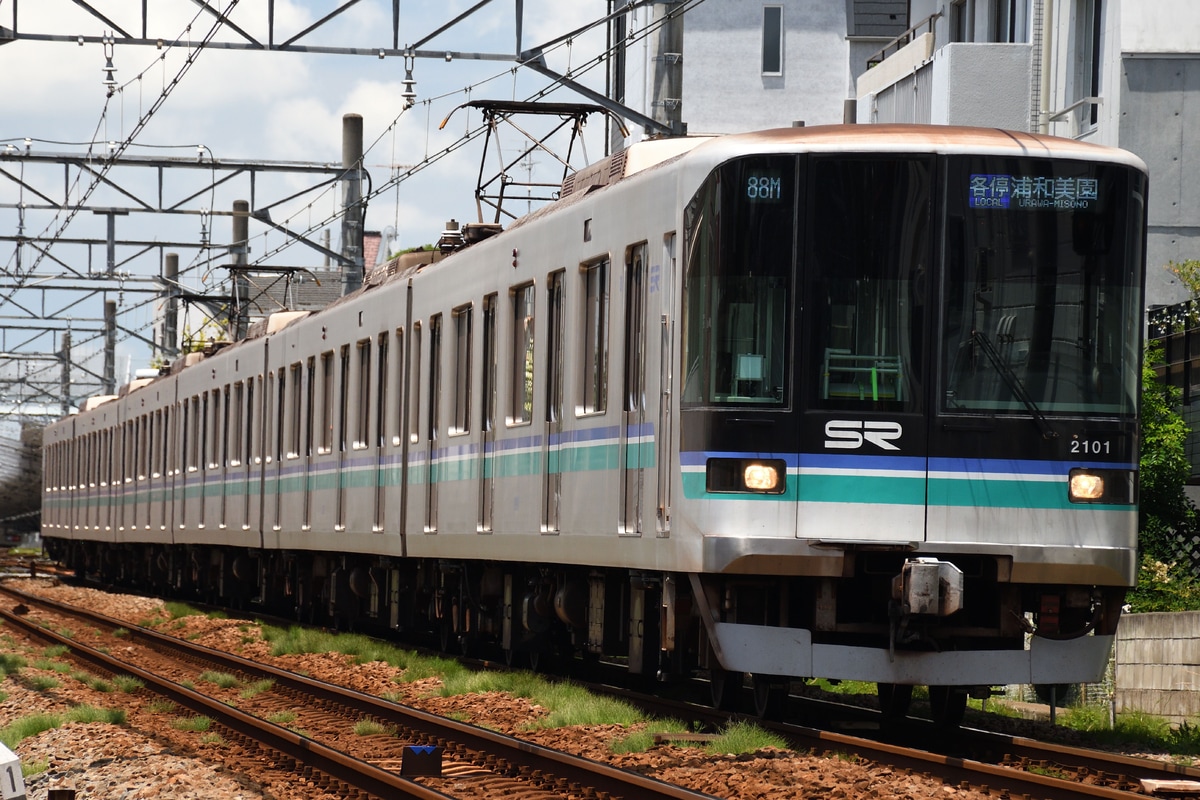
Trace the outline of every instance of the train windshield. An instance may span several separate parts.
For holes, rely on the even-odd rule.
[[[1136,412],[1139,354],[1144,177],[1132,168],[1083,162],[960,155],[949,160],[945,178],[946,229],[941,389],[943,410],[949,413],[1075,414],[1088,413],[1130,415]]]
[[[688,207],[689,257],[687,277],[684,403],[694,405],[732,405],[783,406],[787,387],[793,279],[797,159],[789,155],[742,159],[725,165],[716,171]]]

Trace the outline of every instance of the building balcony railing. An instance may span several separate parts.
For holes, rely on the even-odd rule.
[[[871,69],[883,61],[890,55],[898,51],[913,41],[918,34],[926,31],[930,34],[934,34],[934,22],[941,16],[941,12],[935,12],[908,29],[870,56],[867,60],[867,70]]]

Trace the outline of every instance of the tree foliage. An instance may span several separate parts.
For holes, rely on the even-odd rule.
[[[1148,342],[1143,363],[1140,458],[1139,554],[1141,563],[1137,588],[1128,596],[1134,611],[1150,611],[1200,609],[1200,587],[1189,572],[1178,568],[1177,535],[1189,535],[1197,529],[1197,512],[1182,489],[1191,474],[1191,466],[1186,456],[1185,443],[1189,430],[1180,413],[1181,391],[1159,380],[1152,367],[1163,360],[1161,342]]]
[[[1147,344],[1142,373],[1141,445],[1140,454],[1140,504],[1139,523],[1142,551],[1168,561],[1174,530],[1191,528],[1195,520],[1195,512],[1182,489],[1192,471],[1184,448],[1189,429],[1180,414],[1181,390],[1157,379],[1152,366],[1162,361],[1162,345],[1158,341]]]

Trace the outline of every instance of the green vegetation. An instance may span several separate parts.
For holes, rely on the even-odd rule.
[[[229,689],[237,687],[240,683],[239,679],[232,674],[210,670],[200,674],[200,680],[213,684],[220,688]]]
[[[361,719],[355,723],[352,729],[355,734],[359,736],[365,736],[385,734],[389,735],[393,735],[395,731],[394,727],[387,726],[372,719]]]
[[[291,711],[280,711],[282,712],[277,712],[268,717],[268,721],[278,725],[286,725],[294,721],[297,716],[295,712]]]
[[[130,636],[130,631],[126,628],[122,627],[119,627],[113,630],[112,635],[121,638]]]
[[[689,733],[687,726],[683,723],[675,719],[661,720],[655,719],[645,726],[613,741],[610,745],[610,750],[616,754],[643,752],[654,746],[656,736],[666,736],[668,741],[670,734],[684,734]]]
[[[113,678],[113,684],[120,692],[131,694],[136,692],[144,687],[144,683],[141,679],[128,675],[118,675]]]
[[[113,687],[110,683],[99,677],[95,676],[83,671],[75,671],[71,677],[86,685],[93,690],[106,693],[112,691]]]
[[[45,671],[51,671],[64,674],[70,672],[72,668],[70,664],[63,662],[51,660],[47,658],[40,658],[31,663],[33,668]]]
[[[176,707],[175,703],[171,701],[163,699],[156,699],[147,704],[147,710],[152,713],[171,713],[175,711]]]
[[[42,675],[35,675],[28,678],[28,684],[31,689],[41,692],[61,686],[61,682],[52,676]]]
[[[60,658],[70,652],[70,648],[64,645],[53,645],[45,648],[42,653],[45,658],[52,659]]]
[[[123,710],[97,708],[92,706],[80,705],[63,714],[54,714],[38,713],[15,721],[0,729],[0,743],[13,750],[19,742],[28,737],[33,736],[71,722],[90,723],[98,722],[119,725],[125,724],[126,716]]]
[[[240,697],[247,699],[251,698],[259,694],[269,691],[274,687],[275,683],[274,679],[263,679],[250,684],[241,690]]]
[[[22,656],[11,654],[0,654],[0,679],[17,673],[26,666],[26,661]]]
[[[755,725],[745,722],[735,722],[722,730],[720,737],[708,743],[705,748],[708,753],[713,755],[757,752],[768,748],[782,750],[789,749],[787,742],[777,735],[767,732]]]
[[[21,768],[23,778],[28,778],[40,774],[48,769],[50,763],[49,759],[38,759],[29,761],[22,761]]]
[[[201,738],[201,744],[221,745],[225,745],[225,740],[218,733],[205,733]]]
[[[190,616],[203,616],[204,612],[196,609],[184,603],[175,601],[166,601],[164,606],[171,619],[176,620]]]
[[[1109,727],[1109,714],[1107,706],[1084,705],[1066,709],[1059,718],[1060,723],[1067,727],[1087,733],[1089,739],[1097,744],[1135,745],[1168,753],[1176,756],[1191,757],[1200,755],[1200,725],[1184,723],[1174,728],[1166,719],[1138,711],[1117,714],[1114,726]]]
[[[196,716],[177,719],[172,723],[172,727],[182,731],[197,732],[206,732],[213,722],[210,718],[203,716]]]

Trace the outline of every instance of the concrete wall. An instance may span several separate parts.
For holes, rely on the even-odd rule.
[[[1200,56],[1124,58],[1120,91],[1119,145],[1143,157],[1150,169],[1149,222],[1147,260],[1147,304],[1179,302],[1188,299],[1188,292],[1163,266],[1169,261],[1200,257]]]
[[[761,62],[763,3],[744,0],[724,0],[718,3],[702,3],[688,12],[684,20],[683,117],[690,133],[725,133],[787,126],[802,119],[807,125],[841,123],[849,79],[847,5],[827,0],[783,0],[783,75],[762,75]]]
[[[1032,69],[1031,46],[1026,44],[948,44],[935,52],[933,58],[933,83],[932,122],[938,124],[994,127],[1028,132],[1030,116],[1029,89]]]
[[[1115,700],[1117,713],[1136,710],[1163,717],[1177,723],[1188,721],[1194,724],[1200,713],[1200,612],[1124,614],[1118,627],[1115,661]]]

